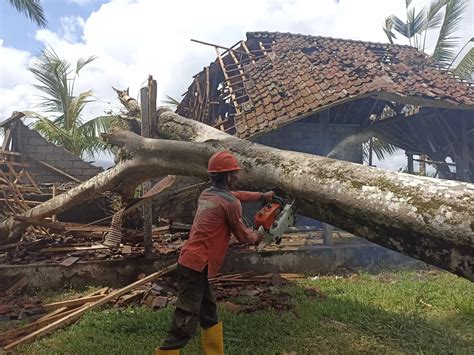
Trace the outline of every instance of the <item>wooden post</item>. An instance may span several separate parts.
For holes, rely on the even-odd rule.
[[[462,116],[461,121],[460,144],[459,142],[460,148],[459,153],[456,160],[456,170],[457,180],[466,182],[470,182],[470,174],[469,163],[470,165],[469,158],[468,136],[467,127],[467,118]]]
[[[152,210],[150,201],[143,204],[143,226],[144,238],[145,256],[149,257],[153,255],[152,230]],[[141,108],[141,132],[143,137],[151,137],[151,124],[149,104],[150,104],[149,95],[149,91],[148,87],[143,87],[140,92]],[[142,195],[146,193],[151,187],[151,181],[147,181],[142,184]]]
[[[148,107],[149,111],[150,123],[151,134],[150,137],[154,137],[158,134],[157,129],[157,84],[156,80],[153,80],[152,76],[149,77],[148,86],[148,97],[149,103]]]
[[[410,152],[406,151],[407,161],[407,171],[408,173],[413,174],[414,172],[414,165],[413,154]]]
[[[419,157],[419,174],[422,176],[426,176],[426,162],[427,156],[425,154],[421,154]]]
[[[319,117],[321,118],[319,119],[320,125],[320,136],[321,154],[322,156],[326,156],[330,151],[329,142],[329,108],[328,110],[321,112]]]
[[[369,166],[373,166],[373,137],[371,136],[369,140],[369,155],[368,160]]]
[[[55,182],[52,187],[52,196],[53,198],[56,197],[57,193],[57,185]],[[57,222],[57,216],[55,213],[52,217],[52,222]]]
[[[326,111],[320,114],[320,133],[321,155],[326,156],[330,151],[332,147],[329,147],[329,120],[330,112],[328,108]],[[323,244],[328,246],[333,245],[333,241],[332,236],[334,227],[328,224],[324,223],[322,224],[323,230]]]
[[[332,246],[333,244],[333,233],[334,227],[331,225],[324,223],[323,224],[323,245],[328,246]]]

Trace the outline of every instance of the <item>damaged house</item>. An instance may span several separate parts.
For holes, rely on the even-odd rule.
[[[67,189],[69,183],[78,183],[87,180],[103,171],[103,169],[83,160],[63,148],[50,143],[37,132],[29,128],[23,121],[24,114],[20,112],[14,112],[11,117],[0,123],[4,136],[2,147],[0,154],[1,178],[0,184],[2,193],[0,203],[1,209],[19,212],[18,208],[22,205],[26,209],[33,207],[50,198],[56,194],[65,191],[58,186],[63,185]],[[100,205],[100,199],[96,199],[62,213],[60,217],[64,220],[73,220],[79,222],[89,222],[105,215],[103,209]]]
[[[4,159],[4,164],[8,164],[18,166],[23,166],[27,169],[29,173],[35,176],[35,181],[39,183],[51,183],[73,181],[77,182],[84,181],[100,173],[103,169],[84,161],[79,157],[71,153],[63,148],[50,143],[37,132],[31,129],[23,123],[22,119],[25,115],[20,112],[16,112],[7,120],[1,122],[0,126],[4,131],[4,138],[2,148],[3,154],[10,155],[13,159]]]
[[[435,66],[425,54],[412,47],[287,33],[249,32],[246,39],[229,48],[202,42],[215,48],[217,59],[196,75],[177,110],[178,114],[205,123],[242,138],[278,148],[321,155],[362,163],[362,144],[373,135],[407,152],[409,172],[413,172],[413,155],[428,156],[428,162],[436,167],[439,177],[467,181],[474,181],[474,89],[472,85]],[[340,144],[347,137],[357,137],[346,144]]]

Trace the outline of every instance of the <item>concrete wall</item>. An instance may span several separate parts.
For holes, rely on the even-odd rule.
[[[100,173],[103,169],[86,162],[62,148],[48,142],[37,132],[30,129],[21,123],[21,144],[18,148],[19,152],[24,153],[35,159],[40,160],[57,168],[80,180],[86,180]],[[68,178],[38,163],[27,160],[31,167],[27,170],[34,175],[36,182],[62,182],[71,181]]]
[[[252,271],[263,273],[273,272],[302,273],[307,275],[332,273],[342,268],[347,269],[364,269],[378,271],[385,269],[416,269],[425,268],[426,264],[369,242],[362,241],[357,243],[351,243],[329,247],[322,246],[301,248],[297,250],[287,250],[258,253],[254,252],[229,253],[226,257],[222,273],[230,273]],[[159,270],[171,264],[177,260],[177,254],[169,254],[151,258],[140,258],[100,261],[79,262],[69,267],[51,263],[47,264],[43,263],[23,265],[0,265],[0,280],[12,280],[19,275],[27,275],[30,288],[52,289],[73,286],[124,286],[136,280],[139,274],[144,273],[149,274]]]
[[[323,152],[323,129],[317,118],[310,117],[296,122],[273,131],[257,138],[252,141],[272,147],[293,151],[321,155],[325,155],[329,152],[346,138],[352,135],[357,134],[358,126],[354,125],[328,124],[327,141],[327,153]],[[362,163],[362,150],[354,152],[352,162]]]

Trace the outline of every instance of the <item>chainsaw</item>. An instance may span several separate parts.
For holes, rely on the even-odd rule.
[[[258,231],[264,234],[264,237],[262,241],[257,247],[257,251],[261,251],[266,245],[273,243],[280,245],[283,235],[289,230],[287,229],[295,224],[295,200],[285,203],[281,197],[274,196],[271,202],[266,203],[255,215],[255,226]]]

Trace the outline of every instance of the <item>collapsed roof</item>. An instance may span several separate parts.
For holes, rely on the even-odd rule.
[[[261,134],[317,112],[340,106],[338,116],[345,117],[343,121],[362,118],[368,123],[367,117],[376,112],[380,113],[378,118],[386,118],[387,114],[381,115],[387,103],[392,109],[396,103],[447,109],[474,109],[474,89],[471,84],[436,66],[425,54],[410,46],[405,46],[275,32],[248,32],[246,41],[241,41],[221,54],[216,45],[217,59],[196,75],[177,110],[178,114],[212,125],[242,138],[247,138]],[[369,111],[358,114],[350,103],[365,98]],[[392,117],[401,111],[394,109]]]

